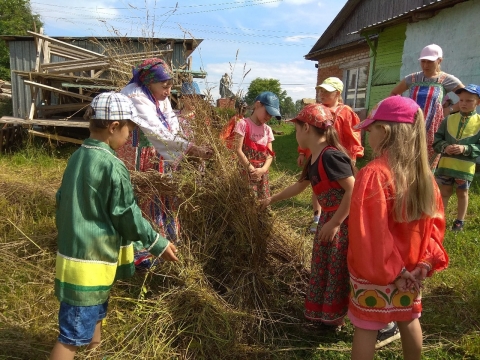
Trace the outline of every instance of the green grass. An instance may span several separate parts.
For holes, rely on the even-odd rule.
[[[73,148],[59,149],[37,144],[12,155],[0,155],[0,210],[0,246],[3,264],[0,268],[0,359],[46,359],[56,335],[56,315],[58,304],[53,295],[53,279],[55,244],[54,201],[53,196],[59,184],[66,161]],[[446,232],[444,245],[450,257],[449,269],[435,275],[427,281],[423,297],[423,312],[421,320],[425,338],[422,358],[430,360],[445,359],[480,359],[480,220],[477,215],[480,211],[480,180],[477,176],[472,184],[468,214],[465,230],[460,233]],[[267,340],[263,348],[245,350],[245,359],[301,359],[312,360],[329,359],[334,360],[349,359],[353,328],[349,325],[339,336],[323,336],[313,331],[302,329],[298,326],[285,324],[278,336]],[[140,306],[135,300],[142,288],[142,277],[137,277],[130,281],[117,284],[105,333],[106,337],[114,337],[120,341],[128,336],[126,319],[141,322],[141,314],[127,315],[140,310]],[[300,170],[295,163],[297,157],[295,135],[291,123],[273,127],[284,134],[275,136],[274,149],[277,155],[271,171],[274,193],[291,184]],[[288,212],[289,216],[280,218],[298,231],[303,232],[311,219],[310,190],[295,198],[274,206],[277,212]],[[401,359],[401,344],[396,342],[377,352],[376,359]],[[453,196],[446,213],[449,228],[456,214],[456,200]],[[150,290],[161,287],[158,281],[164,281],[164,277],[153,277],[148,286]],[[302,318],[299,304],[292,304],[292,317]],[[204,298],[205,309],[196,308],[191,311],[203,311],[211,305]],[[218,338],[218,347],[224,346],[224,340]],[[230,317],[218,310],[218,317]],[[42,251],[37,251],[36,244],[41,244]],[[197,304],[189,296],[187,301]],[[18,271],[20,264],[25,271]],[[79,354],[79,358],[86,358],[84,354]],[[203,346],[195,343],[190,346]]]

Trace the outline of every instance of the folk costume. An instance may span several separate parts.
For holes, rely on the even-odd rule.
[[[345,191],[340,185],[337,180],[353,176],[351,162],[347,155],[331,146],[326,146],[314,163],[309,165],[306,181],[310,180],[314,192],[322,209],[320,218],[313,244],[310,279],[305,304],[305,317],[313,321],[318,321],[330,325],[342,325],[348,308],[349,278],[347,263],[348,233],[348,217],[344,220],[332,241],[319,241],[319,230],[325,224],[332,219],[342,200]]]
[[[143,218],[135,200],[129,173],[123,162],[116,157],[114,151],[106,143],[88,138],[69,159],[60,187],[56,195],[56,225],[58,230],[55,285],[55,295],[62,302],[77,306],[91,306],[105,303],[108,299],[111,287],[117,279],[124,279],[133,275],[135,269],[133,265],[134,255],[132,240],[139,240],[143,247],[156,256],[160,256],[168,246],[168,241],[153,230],[150,224]]]
[[[350,273],[350,292],[349,313],[360,319],[388,323],[392,321],[408,321],[420,317],[422,309],[421,294],[414,289],[404,292],[398,290],[393,283],[403,268],[411,272],[419,265],[427,267],[429,276],[447,267],[448,256],[442,245],[445,228],[445,221],[441,196],[438,188],[435,184],[437,206],[439,210],[435,217],[424,217],[419,220],[408,222],[399,222],[394,220],[393,211],[395,191],[393,177],[385,155],[374,160],[361,169],[357,175],[352,196],[349,220],[348,268]]]
[[[267,124],[256,125],[250,118],[244,118],[237,122],[235,126],[235,133],[236,133],[244,137],[242,148],[243,152],[251,164],[256,168],[261,168],[265,163],[268,156],[274,156],[274,153],[268,148],[268,144],[274,140],[273,131]],[[247,169],[241,169],[242,175],[249,178],[248,179],[250,186],[256,195],[258,199],[264,199],[270,196],[269,179],[268,170],[258,181],[250,179]]]
[[[423,111],[426,125],[427,137],[427,147],[429,162],[432,169],[435,169],[438,163],[439,155],[434,150],[432,145],[434,140],[434,136],[444,118],[443,109],[442,105],[444,96],[461,84],[460,80],[455,77],[444,72],[440,72],[439,77],[430,78],[426,78],[422,71],[408,75],[404,78],[409,89],[409,97],[415,101],[420,106]]]
[[[480,154],[480,116],[475,110],[470,113],[465,114],[461,113],[452,114],[443,121],[440,126],[434,137],[433,147],[437,153],[442,154],[437,168],[435,174],[437,176],[445,176],[468,181],[472,181],[475,173],[476,163],[476,159]],[[465,154],[451,155],[444,153],[444,149],[450,144],[458,144],[466,146]]]
[[[133,77],[129,84],[120,91],[131,99],[137,110],[139,117],[143,120],[139,127],[133,131],[126,144],[117,151],[118,156],[124,161],[128,169],[143,172],[151,170],[164,174],[172,172],[190,145],[182,131],[181,127],[168,98],[162,101],[156,100],[148,88],[149,83],[163,82],[171,79],[172,73],[168,66],[161,59],[147,59],[133,70]],[[156,196],[153,198],[143,199],[138,203],[145,217],[158,226],[158,231],[172,242],[177,242],[179,227],[175,212],[175,199],[170,196]],[[148,267],[150,256],[147,251],[143,250],[141,244],[136,243],[136,265],[143,264]]]

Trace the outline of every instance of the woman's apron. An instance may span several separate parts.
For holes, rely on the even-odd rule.
[[[409,90],[409,95],[423,110],[426,126],[427,147],[429,163],[432,170],[436,169],[440,155],[434,152],[432,145],[433,144],[434,136],[444,118],[442,103],[443,98],[446,92],[443,83],[447,75],[447,74],[442,71],[435,82],[425,82],[423,74],[416,73],[411,75],[412,84]]]

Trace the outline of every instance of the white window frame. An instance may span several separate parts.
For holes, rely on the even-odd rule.
[[[366,108],[367,104],[365,102],[365,107],[358,108],[356,107],[357,97],[359,73],[360,68],[367,66],[367,69],[370,63],[370,58],[354,61],[340,65],[339,68],[343,70],[344,89],[342,93],[342,98],[345,104],[346,102],[347,89],[348,81],[348,71],[356,70],[356,75],[355,92],[354,103],[352,107],[355,110],[361,110]],[[368,88],[368,74],[367,76],[367,92]]]

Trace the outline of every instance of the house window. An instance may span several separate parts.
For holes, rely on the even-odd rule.
[[[366,104],[367,81],[368,77],[368,66],[362,66],[354,68],[348,69],[345,72],[346,75],[345,78],[346,79],[344,92],[344,103],[349,106],[357,109],[361,108],[365,108]]]

